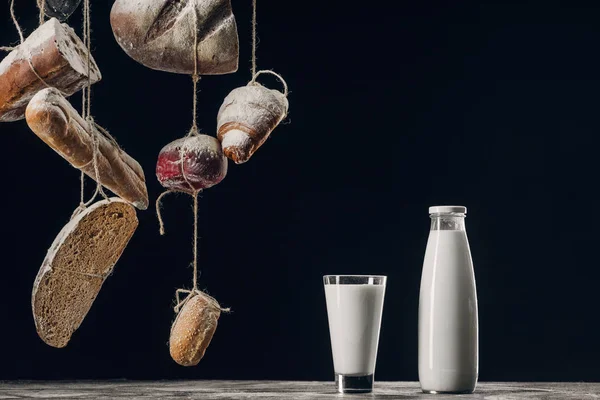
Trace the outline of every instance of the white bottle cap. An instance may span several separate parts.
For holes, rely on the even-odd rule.
[[[467,212],[467,208],[463,206],[433,206],[429,208],[429,214],[448,213],[461,213],[466,214]]]

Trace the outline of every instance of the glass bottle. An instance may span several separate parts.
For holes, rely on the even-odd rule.
[[[465,225],[466,206],[437,206],[429,208],[431,227],[426,249],[421,280],[419,303],[418,361],[419,365],[419,380],[423,391],[427,393],[470,393],[474,391],[478,377],[478,317],[476,287],[472,260]]]

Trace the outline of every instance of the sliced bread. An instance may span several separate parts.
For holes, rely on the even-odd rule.
[[[97,202],[79,213],[62,229],[51,246],[35,280],[32,296],[32,306],[36,329],[41,339],[50,346],[61,348],[67,345],[73,332],[77,330],[90,309],[104,282],[123,252],[138,225],[135,207],[117,197]]]

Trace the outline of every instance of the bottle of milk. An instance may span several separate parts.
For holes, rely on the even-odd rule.
[[[470,393],[474,391],[478,377],[478,318],[476,288],[472,261],[465,226],[466,206],[437,206],[429,208],[431,227],[425,255],[421,281],[419,304],[419,346],[418,350],[419,378],[422,390],[427,393]]]

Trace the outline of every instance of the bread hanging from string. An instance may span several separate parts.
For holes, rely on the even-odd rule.
[[[281,76],[270,71],[259,71],[248,85],[233,90],[225,99],[218,113],[217,121],[218,137],[221,142],[225,155],[237,164],[245,163],[260,148],[280,122],[287,116],[289,105],[287,98],[287,85]],[[284,84],[285,89],[283,93],[275,90],[269,89],[257,83],[256,78],[263,73],[275,74]]]
[[[219,141],[211,136],[199,134],[178,139],[165,146],[159,154],[156,169],[157,178],[163,187],[172,190],[193,194],[216,185],[224,179],[227,173],[227,159],[224,155]]]
[[[100,201],[74,215],[70,222],[62,229],[51,246],[35,279],[32,295],[32,308],[36,329],[41,339],[50,346],[61,348],[67,345],[73,333],[77,330],[90,309],[104,282],[123,252],[138,225],[138,221],[135,210],[129,203],[117,198]]]
[[[177,308],[177,316],[172,326],[170,335],[169,344],[170,352],[172,359],[180,365],[185,366],[194,366],[198,364],[203,357],[214,335],[222,309],[217,301],[205,293],[200,291],[191,291],[189,295]]]
[[[36,29],[26,40],[7,55],[0,63],[0,121],[16,121],[24,118],[24,114],[28,103],[37,92],[49,86],[54,87],[67,96],[72,94],[89,85],[88,81],[92,84],[98,82],[101,78],[101,74],[93,58],[90,58],[90,72],[88,80],[88,68],[86,56],[87,49],[82,42],[68,25],[60,23],[56,18],[52,18]]]
[[[70,17],[74,13],[81,3],[81,0],[43,0],[43,10],[45,14],[50,17],[54,17],[62,21],[64,21]]]
[[[115,38],[124,51],[132,58],[147,67],[157,70],[185,74],[193,74],[195,69],[193,48],[195,44],[198,61],[198,75],[214,75],[231,73],[237,71],[239,55],[239,42],[236,23],[231,6],[231,0],[116,0],[111,11],[110,20]]]
[[[41,91],[33,97],[27,108],[27,122],[30,128],[35,134],[76,168],[80,169],[93,179],[97,179],[93,164],[95,143],[97,140],[97,155],[98,177],[101,184],[139,209],[144,210],[148,208],[148,196],[144,173],[139,163],[118,147],[116,143],[101,132],[98,126],[83,119],[57,89],[49,88]]]

